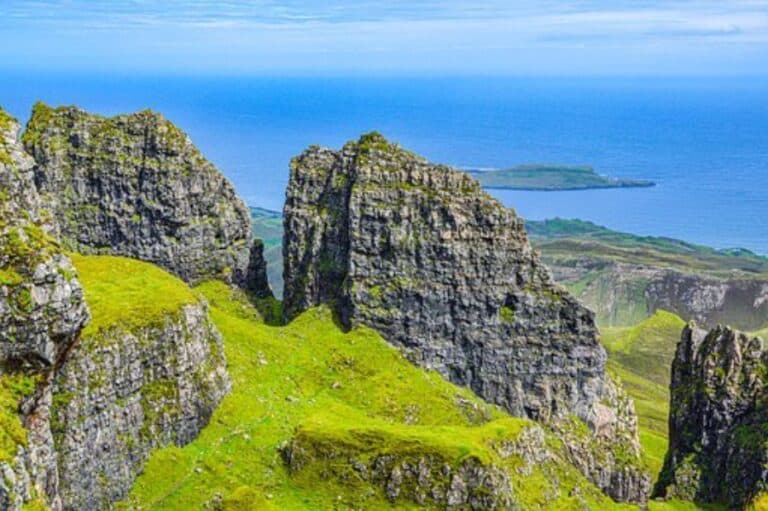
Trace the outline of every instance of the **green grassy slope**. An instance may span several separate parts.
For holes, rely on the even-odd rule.
[[[205,503],[226,510],[257,509],[303,510],[348,509],[410,509],[418,507],[402,499],[391,505],[380,490],[353,478],[342,483],[328,476],[340,467],[315,465],[297,475],[288,474],[278,448],[294,436],[309,437],[318,445],[329,440],[342,451],[349,449],[401,455],[408,452],[431,452],[454,462],[471,456],[485,462],[507,464],[516,462],[500,460],[489,444],[501,438],[513,438],[532,423],[510,417],[433,373],[413,366],[369,328],[357,328],[346,334],[339,330],[326,309],[309,310],[284,328],[263,325],[256,310],[222,283],[207,283],[197,289],[210,301],[212,318],[223,334],[233,388],[198,439],[183,448],[166,448],[155,453],[136,485],[128,502],[143,509],[172,510],[200,509]],[[527,509],[578,509],[575,486],[592,509],[625,508],[609,502],[561,459],[542,463],[527,475],[508,465],[517,496]],[[554,437],[546,443],[559,453]],[[549,482],[554,476],[560,482],[557,489]]]
[[[83,287],[85,298],[91,312],[91,320],[83,331],[81,336],[86,337],[103,329],[118,325],[129,330],[138,327],[149,325],[177,311],[184,305],[197,302],[198,298],[183,281],[152,264],[124,257],[108,256],[84,256],[76,254],[69,254],[78,272],[78,277]]]
[[[635,187],[642,186],[654,186],[652,182],[644,180],[622,179],[604,176],[597,173],[592,167],[537,164],[528,164],[507,169],[488,171],[469,171],[484,187],[491,188],[552,191],[557,190],[575,190],[597,188]]]
[[[667,447],[667,429],[669,394],[669,384],[672,359],[685,322],[676,315],[663,311],[657,311],[653,316],[632,327],[601,329],[602,341],[609,354],[609,369],[619,377],[628,393],[633,397],[638,415],[641,441],[645,458],[655,476],[660,470]]]
[[[631,371],[665,387],[669,386],[671,366],[678,340],[686,323],[676,315],[659,309],[654,315],[631,327],[601,328],[603,343],[614,361]]]

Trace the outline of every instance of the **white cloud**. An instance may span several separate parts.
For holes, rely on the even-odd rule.
[[[343,70],[385,69],[484,72],[609,72],[634,66],[635,72],[694,72],[701,68],[738,72],[748,70],[768,72],[760,53],[768,56],[768,1],[752,0],[718,1],[705,0],[633,1],[612,2],[555,0],[490,0],[475,2],[460,0],[391,0],[385,3],[366,0],[287,1],[139,0],[92,1],[80,0],[4,0],[0,7],[0,65],[34,58],[77,63],[80,58],[94,65],[153,65],[163,69],[227,70],[312,69],[327,68]]]

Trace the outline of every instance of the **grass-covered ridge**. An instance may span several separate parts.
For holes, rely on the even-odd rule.
[[[512,418],[435,374],[415,367],[371,329],[360,327],[344,334],[325,308],[309,310],[284,327],[267,326],[258,313],[239,293],[218,282],[209,282],[196,289],[211,304],[211,317],[223,335],[233,388],[198,438],[184,448],[168,448],[155,452],[127,502],[142,509],[171,510],[200,509],[204,504],[227,510],[256,509],[304,510],[331,509],[425,509],[404,498],[393,504],[386,500],[382,489],[357,480],[342,481],[338,476],[349,468],[344,462],[348,454],[363,459],[385,453],[401,456],[430,453],[453,465],[469,458],[507,466],[516,496],[527,509],[580,509],[580,498],[592,509],[627,508],[613,504],[562,459],[552,459],[521,473],[517,457],[501,460],[493,445],[503,438],[515,439],[521,431],[534,426],[529,421]],[[283,459],[284,446],[293,440],[315,447],[306,466],[296,473],[290,472]],[[338,446],[338,458],[325,458],[321,445]],[[547,435],[546,445],[556,456],[561,450],[557,440]]]
[[[603,343],[610,354],[611,358],[629,370],[652,381],[665,387],[669,385],[672,360],[682,331],[686,323],[679,316],[659,309],[650,317],[631,327],[625,327],[605,328],[601,329]]]
[[[555,218],[543,221],[526,221],[526,229],[534,245],[541,250],[548,261],[558,261],[588,257],[601,260],[674,268],[686,272],[700,271],[723,276],[731,276],[734,270],[753,276],[760,274],[768,275],[768,258],[744,249],[716,249],[666,237],[642,236],[614,231],[588,221]]]
[[[129,330],[153,324],[180,310],[182,306],[197,302],[198,298],[184,282],[154,265],[126,257],[106,256],[83,256],[72,253],[71,258],[78,272],[80,281],[83,286],[86,301],[92,313],[92,319],[83,332],[84,337],[94,334],[102,329],[116,327]]]
[[[545,191],[568,190],[580,190],[600,188],[643,187],[655,186],[653,182],[645,180],[617,178],[605,176],[597,173],[592,167],[543,164],[526,164],[506,169],[482,171],[474,170],[467,171],[477,179],[483,187],[490,188]]]

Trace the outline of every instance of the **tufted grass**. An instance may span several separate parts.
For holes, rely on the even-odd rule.
[[[470,456],[485,461],[501,462],[489,445],[503,438],[513,439],[531,422],[510,417],[475,397],[471,392],[448,383],[436,373],[417,368],[370,329],[361,326],[344,334],[324,307],[307,311],[285,326],[268,326],[241,294],[218,282],[208,282],[195,289],[210,302],[212,319],[222,333],[233,387],[198,438],[186,446],[156,450],[122,507],[155,510],[221,509],[226,510],[425,509],[402,499],[393,505],[384,498],[383,489],[363,483],[341,482],[333,477],[334,461],[323,458],[292,476],[287,470],[278,448],[300,434],[311,443],[364,457],[375,454],[433,453],[452,463]],[[578,502],[570,490],[576,486],[593,509],[625,509],[633,507],[614,505],[561,459],[539,465],[526,477],[510,467],[516,495],[528,509],[579,509]],[[558,442],[549,436],[550,447],[558,453]],[[559,479],[560,487],[552,487],[552,477]]]
[[[196,302],[198,298],[183,281],[151,264],[128,258],[111,256],[87,256],[71,254],[71,258],[83,287],[86,301],[91,311],[92,319],[83,331],[84,337],[98,333],[101,329],[117,327],[129,330],[152,324],[179,310],[184,305]]]
[[[27,446],[27,434],[19,416],[19,403],[22,399],[33,394],[38,378],[20,373],[7,373],[0,376],[0,462],[11,462],[17,453],[17,446]]]

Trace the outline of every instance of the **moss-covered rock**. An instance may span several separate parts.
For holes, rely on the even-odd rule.
[[[49,373],[71,346],[89,316],[74,268],[51,235],[52,227],[50,215],[44,208],[34,185],[32,172],[33,162],[25,153],[18,139],[19,123],[0,109],[0,475],[0,509],[18,510],[24,505],[45,497],[47,489],[56,485],[55,460],[51,454],[52,440],[46,418],[47,405],[44,387]]]
[[[35,182],[58,220],[60,239],[71,250],[83,253],[125,255],[154,263],[189,282],[197,282],[210,278],[219,278],[235,283],[259,296],[270,295],[260,243],[254,246],[248,210],[229,182],[194,146],[187,135],[159,114],[149,111],[109,118],[92,115],[74,107],[53,108],[38,102],[35,106],[23,137],[25,147],[35,159]]]
[[[684,329],[672,367],[670,418],[670,442],[664,466],[655,489],[657,496],[724,504],[731,509],[742,509],[768,490],[768,474],[765,469],[768,462],[768,358],[763,339],[720,326],[708,332],[691,325]]]

